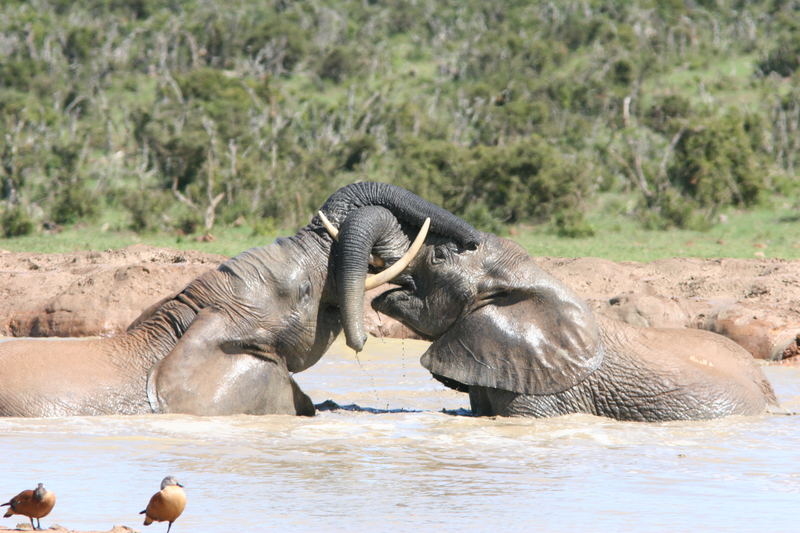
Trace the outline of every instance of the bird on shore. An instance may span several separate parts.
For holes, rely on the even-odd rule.
[[[56,501],[56,497],[54,493],[46,489],[42,483],[38,483],[37,488],[32,490],[24,490],[0,506],[10,506],[4,516],[6,518],[10,517],[15,514],[27,516],[30,520],[32,529],[41,530],[40,518],[47,516],[53,508]],[[36,518],[38,526],[34,526],[33,518]]]
[[[181,514],[185,508],[186,500],[186,496],[182,486],[174,476],[166,476],[161,483],[161,490],[152,496],[145,510],[142,511],[138,514],[145,514],[145,519],[143,523],[146,526],[155,521],[161,522],[165,521],[169,522],[167,533],[169,533],[172,524]]]

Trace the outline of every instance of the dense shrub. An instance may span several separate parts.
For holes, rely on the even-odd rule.
[[[51,213],[52,221],[58,224],[72,224],[79,221],[91,221],[101,211],[96,199],[82,183],[66,183],[60,187],[53,202]]]
[[[555,214],[556,225],[566,233],[587,233],[579,228],[583,223],[582,201],[589,193],[590,186],[587,175],[576,165],[539,137],[535,135],[509,146],[483,146],[467,149],[441,143],[411,145],[405,156],[405,174],[415,176],[414,182],[422,175],[427,186],[422,190],[412,182],[407,186],[430,198],[436,198],[447,208],[462,214],[477,223],[493,226],[528,221],[545,221]]]
[[[800,36],[795,33],[790,36],[780,38],[775,46],[757,63],[757,67],[763,74],[767,75],[773,72],[785,77],[790,76],[796,72],[800,66]]]
[[[268,8],[260,13],[256,23],[251,26],[244,37],[244,43],[241,51],[250,57],[256,58],[267,55],[268,67],[274,74],[283,75],[291,73],[295,67],[307,55],[309,48],[306,32],[299,26],[295,17],[290,13],[283,13],[271,12]],[[215,51],[220,55],[224,50],[218,45]],[[221,33],[217,39],[223,40],[229,37]]]
[[[679,190],[699,206],[713,211],[724,205],[753,206],[768,187],[767,174],[763,159],[753,147],[751,133],[746,130],[748,122],[736,112],[722,117],[695,124],[688,130],[677,145],[674,162],[669,171],[670,180]]]
[[[356,65],[353,52],[343,47],[335,47],[326,54],[322,59],[318,72],[321,79],[339,83],[354,72]]]
[[[34,229],[34,224],[32,220],[25,210],[20,206],[3,209],[0,213],[0,228],[2,231],[2,236],[7,238],[12,237],[23,236],[32,233]]]
[[[691,103],[686,97],[675,94],[670,94],[657,97],[645,112],[644,121],[649,127],[658,132],[671,135],[681,127],[691,117],[692,113]]]
[[[708,228],[710,223],[710,216],[705,216],[696,210],[696,204],[691,200],[674,189],[664,189],[657,197],[641,200],[637,211],[638,217],[645,229],[664,230],[675,227],[702,231]]]
[[[164,216],[164,212],[171,201],[169,197],[166,193],[159,191],[137,190],[126,191],[122,196],[121,203],[129,216],[129,220],[128,227],[132,230],[138,232],[145,232],[163,229],[166,221]]]
[[[546,223],[568,237],[590,234],[582,214],[597,189],[639,194],[646,225],[702,225],[723,205],[751,206],[771,187],[795,191],[800,154],[798,97],[781,76],[798,76],[798,26],[791,2],[716,0],[712,2],[621,2],[614,0],[490,3],[467,0],[380,2],[312,0],[308,2],[218,0],[6,0],[0,8],[0,202],[29,207],[36,218],[67,223],[88,219],[109,208],[127,212],[133,228],[196,231],[210,208],[219,223],[262,220],[289,227],[301,224],[336,187],[364,178],[401,184],[486,228],[499,231],[508,223]]]

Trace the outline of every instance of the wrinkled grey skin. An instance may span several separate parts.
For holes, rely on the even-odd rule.
[[[536,266],[524,250],[511,241],[484,233],[475,250],[466,250],[447,240],[430,239],[410,268],[413,282],[373,299],[373,308],[402,322],[433,342],[422,358],[422,365],[447,386],[469,393],[473,414],[487,415],[546,417],[574,413],[586,413],[623,420],[648,421],[712,418],[735,414],[748,415],[761,414],[775,402],[774,391],[748,352],[725,337],[701,330],[641,328],[595,316],[584,302],[560,282]]]
[[[336,284],[334,257],[340,257],[338,247],[316,217],[293,237],[279,239],[270,245],[245,251],[191,282],[185,289],[147,309],[123,335],[104,339],[17,340],[0,343],[0,416],[53,416],[173,412],[208,415],[284,413],[314,415],[314,406],[290,376],[316,363],[342,329],[339,305],[342,295]],[[341,189],[331,196],[321,209],[336,226],[345,225],[350,214],[366,239],[345,236],[343,244],[364,259],[373,251],[391,264],[410,246],[406,231],[416,230],[426,217],[431,217],[438,232],[458,239],[463,221],[401,188],[379,183],[357,183]]]

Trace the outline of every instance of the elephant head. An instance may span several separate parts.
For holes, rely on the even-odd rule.
[[[587,305],[568,289],[536,266],[526,252],[517,245],[490,234],[484,234],[479,245],[474,250],[462,250],[452,242],[444,240],[428,245],[411,264],[413,283],[385,292],[372,301],[375,309],[399,320],[433,343],[423,357],[422,364],[435,375],[467,386],[476,385],[533,394],[547,394],[563,391],[577,384],[599,367],[603,357],[597,323]]]
[[[395,318],[433,342],[421,358],[422,365],[447,386],[468,393],[474,415],[549,416],[581,412],[627,420],[644,421],[711,418],[731,414],[759,414],[776,401],[771,386],[745,350],[722,336],[699,330],[639,328],[595,316],[584,302],[563,284],[539,268],[523,249],[511,241],[484,232],[473,249],[463,249],[450,239],[430,239],[409,266],[409,281],[376,297],[371,304],[376,310]]]

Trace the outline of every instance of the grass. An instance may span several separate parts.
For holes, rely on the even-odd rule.
[[[197,236],[184,236],[166,233],[137,234],[129,231],[111,231],[102,229],[100,225],[79,225],[54,234],[37,234],[8,239],[0,239],[0,249],[15,252],[27,251],[49,253],[61,253],[73,251],[117,249],[136,244],[141,244],[185,250],[194,250],[231,256],[235,255],[249,248],[269,244],[277,235],[254,235],[251,228],[218,227],[212,233],[214,240],[210,242],[204,242]],[[287,235],[292,232],[288,231],[279,235]]]
[[[642,91],[644,95],[665,94],[678,94],[688,97],[694,106],[712,105],[717,106],[748,108],[756,106],[764,92],[757,89],[761,83],[757,78],[755,72],[756,57],[752,55],[719,58],[712,60],[705,56],[696,58],[694,62],[690,60],[683,66],[672,70],[645,82]]]
[[[626,198],[608,195],[587,217],[595,232],[593,237],[573,239],[558,237],[547,226],[511,227],[506,236],[520,243],[534,256],[577,257],[588,256],[620,261],[650,261],[661,258],[674,257],[714,258],[718,257],[800,259],[800,211],[796,203],[777,201],[772,205],[749,211],[729,211],[722,214],[723,221],[706,231],[677,230],[661,231],[643,229],[640,224],[626,215]],[[81,250],[100,250],[120,248],[134,244],[142,244],[179,249],[189,249],[231,256],[252,247],[269,244],[275,237],[294,234],[295,229],[282,229],[273,234],[255,235],[251,227],[217,227],[212,233],[215,239],[210,242],[200,241],[197,236],[182,236],[168,233],[140,234],[124,231],[108,231],[98,224],[70,227],[57,234],[37,234],[9,239],[0,239],[0,250],[57,253]]]
[[[730,210],[721,214],[721,222],[706,231],[680,230],[648,230],[622,213],[596,210],[586,216],[596,233],[594,237],[570,239],[561,238],[544,228],[512,229],[510,235],[528,250],[531,255],[566,257],[590,256],[620,261],[650,261],[666,257],[731,258],[765,258],[800,259],[800,209],[788,202],[775,204],[748,211]]]

